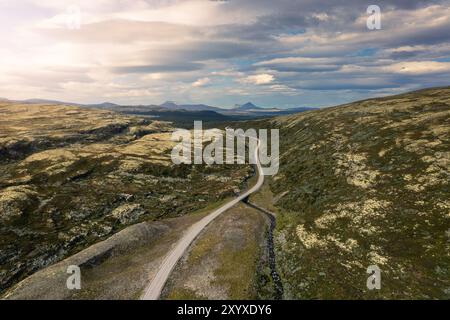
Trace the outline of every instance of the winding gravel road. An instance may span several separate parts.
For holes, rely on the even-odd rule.
[[[241,195],[220,207],[190,227],[172,250],[167,255],[164,259],[156,275],[146,288],[142,297],[140,298],[143,300],[158,300],[165,284],[178,261],[183,255],[189,246],[205,227],[218,216],[261,188],[264,181],[264,174],[259,159],[259,154],[260,142],[259,140],[254,152],[258,170],[258,179],[256,184],[250,189]]]

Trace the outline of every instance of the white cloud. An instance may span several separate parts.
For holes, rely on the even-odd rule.
[[[191,86],[196,87],[203,87],[210,83],[212,81],[208,78],[207,77],[199,79],[191,84],[193,85]]]
[[[249,84],[262,85],[272,83],[275,79],[273,75],[265,73],[264,74],[260,74],[248,76],[240,81],[243,83],[247,83]]]
[[[326,21],[330,19],[329,15],[326,13],[314,13],[312,16],[320,21]]]
[[[402,62],[393,64],[383,68],[381,68],[385,70],[391,72],[403,74],[411,74],[413,75],[426,74],[443,73],[450,72],[450,62],[423,61],[411,61],[409,62]]]

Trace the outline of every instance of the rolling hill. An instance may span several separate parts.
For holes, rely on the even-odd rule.
[[[105,110],[82,108],[76,106],[23,103],[1,101],[0,106],[0,295],[26,276],[67,257],[118,232],[129,225],[144,221],[148,222],[185,215],[231,196],[244,185],[251,172],[250,166],[217,166],[187,165],[177,166],[172,163],[170,153],[175,142],[170,139],[173,128],[169,123],[120,114]],[[148,237],[154,237],[151,231]]]
[[[450,299],[449,249],[450,203],[450,87],[423,90],[395,96],[367,100],[305,113],[248,123],[248,127],[279,128],[281,136],[280,172],[270,180],[271,202],[278,212],[276,238],[277,261],[285,289],[285,298],[306,299],[340,298],[351,299],[389,298],[414,299]],[[381,270],[381,290],[370,291],[366,288],[367,268],[376,264]]]

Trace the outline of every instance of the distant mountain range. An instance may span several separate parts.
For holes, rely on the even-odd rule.
[[[56,104],[71,105],[81,107],[109,110],[125,114],[145,116],[158,118],[165,121],[186,122],[193,122],[193,120],[200,120],[212,122],[247,120],[262,118],[267,118],[282,115],[292,114],[317,109],[313,108],[303,107],[286,109],[272,108],[266,108],[258,107],[250,101],[242,105],[236,105],[231,109],[227,109],[201,104],[178,104],[172,101],[167,101],[159,105],[120,105],[113,103],[107,102],[96,104],[83,104],[42,99],[27,99],[29,100],[17,101],[17,102],[33,104]]]
[[[176,110],[197,111],[214,111],[219,112],[223,110],[223,109],[202,104],[187,104],[179,105],[174,102],[170,101],[168,101],[158,106],[169,110]]]

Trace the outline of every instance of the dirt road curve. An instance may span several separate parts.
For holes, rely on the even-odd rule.
[[[174,249],[168,253],[154,278],[146,288],[142,297],[140,298],[143,300],[157,300],[160,296],[162,290],[171,273],[179,259],[181,258],[189,246],[192,242],[208,224],[218,216],[261,188],[264,181],[264,174],[259,159],[259,153],[260,141],[258,140],[257,148],[255,148],[255,158],[257,163],[258,175],[257,183],[250,189],[236,198],[225,204],[190,227],[176,245]]]

